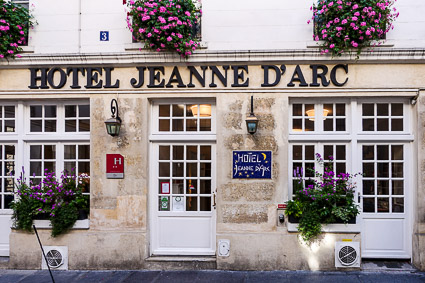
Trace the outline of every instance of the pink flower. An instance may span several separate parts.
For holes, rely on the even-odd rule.
[[[172,39],[170,35],[168,38],[167,36],[167,41],[170,42],[168,41],[172,41]]]
[[[358,18],[354,16],[353,18],[352,16],[352,21],[357,21],[358,19]]]
[[[362,26],[366,26],[366,22],[361,22],[360,26],[361,25]]]
[[[189,11],[185,11],[186,16],[190,17],[190,15],[191,15]]]
[[[348,21],[345,19],[344,18],[341,22],[341,24],[346,24]]]
[[[333,49],[335,46],[335,44],[331,44],[329,47],[329,48]]]
[[[165,7],[161,6],[160,8],[160,12],[163,13],[167,11]]]
[[[354,4],[352,8],[354,9],[357,9],[358,7],[358,5],[356,4],[355,5]]]

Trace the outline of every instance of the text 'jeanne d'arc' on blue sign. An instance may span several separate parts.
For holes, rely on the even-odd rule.
[[[236,179],[271,179],[272,159],[272,155],[271,151],[233,151],[233,178]]]

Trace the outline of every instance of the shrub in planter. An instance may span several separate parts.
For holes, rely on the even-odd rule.
[[[26,39],[28,32],[29,27],[33,25],[32,18],[28,10],[27,9],[10,1],[0,0],[0,58],[15,57],[20,57],[17,53],[23,50],[20,46],[26,43]]]
[[[164,50],[176,52],[187,59],[198,46],[193,33],[193,27],[197,25],[199,20],[197,16],[198,12],[192,0],[129,0],[128,5],[130,10],[127,19],[128,26],[136,39],[141,40],[145,42],[145,48],[155,50],[159,52]]]
[[[285,214],[299,219],[298,231],[305,242],[310,242],[315,239],[321,234],[322,228],[322,224],[337,223],[348,223],[359,214],[359,208],[354,199],[355,186],[351,179],[358,174],[341,173],[337,175],[333,170],[331,162],[325,162],[319,154],[316,154],[316,158],[319,164],[324,168],[323,173],[316,171],[314,173],[316,178],[304,179],[302,170],[297,169],[293,174],[298,177],[294,183],[293,194],[293,199],[286,202],[287,206]],[[327,158],[333,160],[332,155]]]
[[[388,31],[393,28],[393,21],[397,18],[399,14],[393,6],[395,0],[320,0],[311,8],[313,11],[313,19],[316,25],[313,37],[315,41],[324,41],[320,46],[322,54],[329,53],[333,56],[339,56],[344,52],[350,52],[353,48],[357,50],[357,59],[363,48],[376,44],[381,44],[383,39]],[[377,40],[377,43],[372,42]]]
[[[54,237],[66,231],[73,226],[79,216],[79,211],[82,210],[88,213],[89,209],[89,196],[82,194],[89,180],[87,175],[83,174],[79,176],[73,175],[62,174],[58,181],[53,172],[49,173],[45,172],[45,177],[40,184],[27,184],[26,180],[23,176],[17,179],[17,183],[15,193],[15,201],[12,203],[14,228],[31,232],[34,219],[46,219],[50,220],[52,227],[52,231],[51,235]]]

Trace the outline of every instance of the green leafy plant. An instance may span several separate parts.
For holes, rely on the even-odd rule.
[[[393,28],[393,23],[399,14],[393,6],[395,0],[355,0],[351,1],[345,0],[320,0],[310,8],[314,11],[312,19],[315,23],[315,33],[313,37],[315,41],[324,41],[320,46],[322,54],[330,53],[333,56],[339,56],[344,52],[350,52],[354,48],[356,49],[358,58],[363,48],[381,44],[386,33]]]
[[[130,0],[128,4],[129,10],[127,21],[128,26],[136,40],[144,40],[146,48],[158,51],[158,52],[167,50],[176,52],[186,59],[199,45],[195,38],[194,29],[199,23],[199,17],[201,10],[197,10],[192,0]]]
[[[28,231],[32,230],[33,220],[46,215],[52,226],[52,231],[51,235],[55,237],[65,232],[74,225],[79,215],[79,210],[89,214],[89,196],[83,193],[89,181],[88,175],[82,174],[78,176],[74,175],[62,174],[59,181],[56,178],[54,172],[46,172],[45,177],[40,184],[34,184],[30,181],[28,186],[26,179],[22,176],[18,178],[15,193],[15,199],[12,203],[14,228]]]
[[[21,56],[16,54],[22,50],[21,45],[26,44],[26,38],[28,35],[28,30],[34,23],[28,9],[20,5],[14,3],[10,1],[0,0],[0,58],[17,57]]]
[[[316,178],[304,178],[302,168],[297,168],[294,172],[295,179],[293,190],[293,199],[286,202],[287,206],[285,214],[289,216],[291,215],[299,219],[298,230],[303,240],[309,243],[315,239],[321,234],[322,228],[322,224],[326,224],[340,222],[347,224],[350,220],[359,214],[359,208],[354,199],[355,186],[351,179],[358,174],[341,173],[337,175],[333,170],[332,162],[324,162],[320,154],[316,154],[316,160],[323,168],[323,173],[313,170],[313,172]],[[332,161],[333,157],[329,155],[328,160]]]

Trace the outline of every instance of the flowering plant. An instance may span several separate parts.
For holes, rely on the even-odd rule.
[[[354,200],[355,185],[352,180],[357,174],[342,173],[336,174],[333,170],[332,162],[324,162],[320,154],[316,154],[316,160],[324,169],[323,173],[312,170],[316,177],[315,179],[303,177],[303,171],[298,168],[294,171],[295,181],[294,179],[293,199],[286,202],[287,204],[286,215],[292,215],[300,219],[298,229],[302,237],[306,242],[310,242],[321,234],[322,224],[326,224],[338,222],[347,223],[359,213],[359,209]],[[332,161],[333,157],[329,155],[328,160]]]
[[[0,0],[0,58],[15,57],[21,57],[15,54],[23,49],[19,46],[26,43],[26,38],[28,34],[28,29],[33,24],[31,15],[29,13],[28,9],[12,2],[3,0]]]
[[[78,176],[72,174],[70,175],[64,172],[58,181],[56,178],[54,172],[45,172],[45,178],[38,184],[33,184],[31,180],[28,185],[24,176],[18,178],[15,192],[16,198],[12,204],[13,214],[12,218],[16,229],[22,229],[31,232],[33,220],[42,215],[46,215],[51,222],[52,226],[52,236],[54,237],[58,235],[72,227],[78,218],[79,210],[89,211],[89,196],[82,194],[89,181],[88,174],[82,174]]]
[[[198,46],[198,42],[194,41],[193,28],[199,24],[198,12],[192,0],[130,0],[128,6],[130,10],[127,17],[128,26],[136,40],[143,40],[145,43],[145,47],[159,52],[164,50],[175,51],[186,59]]]
[[[360,54],[362,49],[371,46],[373,41],[379,41],[372,46],[381,44],[385,34],[393,27],[392,23],[398,17],[399,13],[392,6],[396,0],[319,0],[317,4],[312,6],[313,14],[312,18],[315,22],[316,26],[313,37],[315,41],[323,40],[325,42],[321,46],[321,54],[330,53],[334,56],[340,56],[343,52],[348,51],[353,48],[357,48],[357,59]]]

